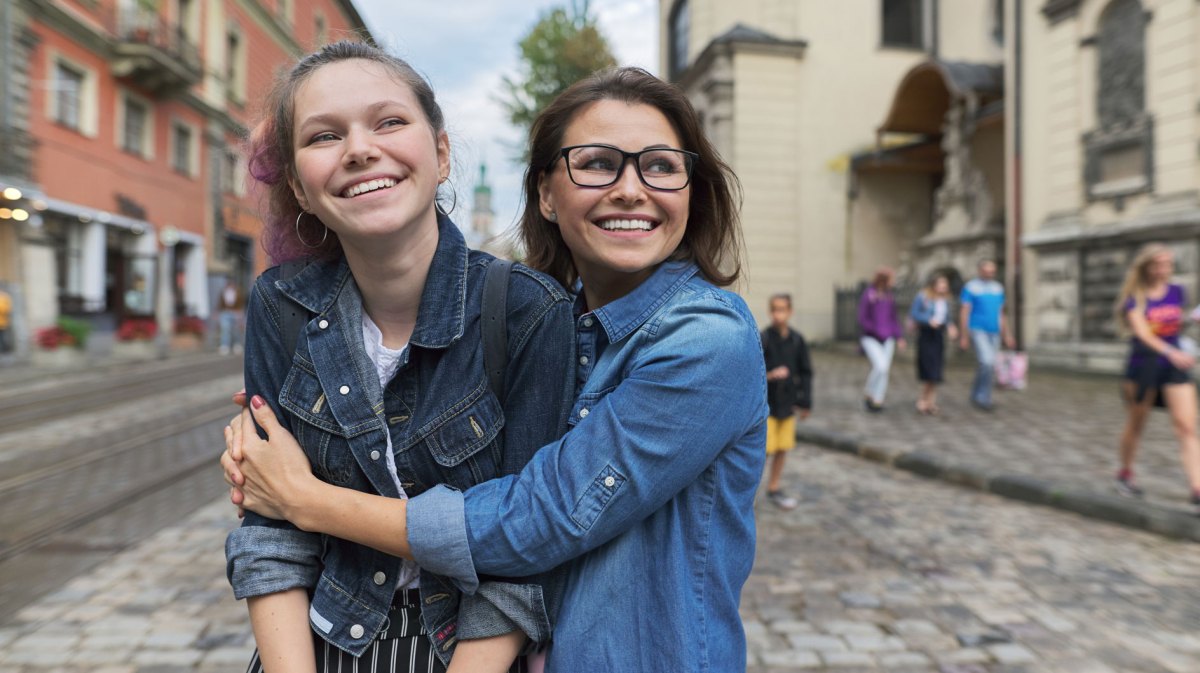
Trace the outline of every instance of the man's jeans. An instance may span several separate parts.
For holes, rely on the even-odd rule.
[[[238,315],[237,311],[224,310],[219,313],[219,346],[223,352],[229,352],[234,345],[235,340],[240,341],[236,334]]]
[[[994,379],[994,367],[1000,344],[1000,334],[975,330],[971,330],[970,335],[978,363],[976,374],[972,389],[972,401],[981,405],[990,406]]]
[[[870,336],[862,336],[859,341],[864,353],[870,362],[872,367],[865,386],[865,394],[875,403],[882,404],[887,392],[890,368],[893,358],[895,346],[895,339],[890,338],[885,341],[881,342]]]

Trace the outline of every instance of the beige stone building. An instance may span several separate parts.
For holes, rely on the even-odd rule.
[[[755,314],[765,323],[766,296],[781,291],[793,293],[796,325],[814,340],[833,338],[837,324],[835,290],[864,280],[881,263],[897,267],[911,283],[934,268],[970,269],[979,256],[1003,257],[1005,197],[1003,79],[1003,4],[995,0],[660,0],[662,72],[684,88],[703,116],[706,130],[742,181],[748,277],[742,289]]]
[[[1148,241],[1162,241],[1175,248],[1179,278],[1194,303],[1200,290],[1197,273],[1200,215],[1200,4],[1193,0],[1025,0],[1016,19],[1022,36],[1022,69],[1020,146],[1023,264],[1025,337],[1036,357],[1074,367],[1118,369],[1126,347],[1115,332],[1112,308],[1125,268],[1138,247]]]

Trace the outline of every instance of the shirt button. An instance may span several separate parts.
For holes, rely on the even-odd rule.
[[[370,452],[370,456],[372,460],[377,460],[379,459],[381,455],[379,451],[378,450],[374,450]]]
[[[585,365],[587,364],[589,360],[587,356],[581,356],[579,359],[580,364]]]
[[[347,395],[350,391],[350,387],[348,385],[344,385],[339,388],[339,392],[343,395]]]
[[[321,319],[318,323],[318,327],[323,330],[324,329],[325,329],[329,326],[329,322],[325,319]]]
[[[585,418],[588,416],[589,412],[588,408],[584,408],[579,411],[579,414],[580,418]]]
[[[364,630],[363,626],[359,624],[356,624],[351,627],[350,632],[351,637],[355,639],[361,638],[364,634]]]
[[[594,323],[593,319],[589,317],[583,320],[583,325],[586,327],[591,327]]]
[[[376,585],[383,585],[386,580],[386,576],[384,572],[380,571],[373,574],[373,580]]]
[[[609,476],[604,479],[604,485],[610,488],[614,486],[616,482],[615,478],[613,476]]]

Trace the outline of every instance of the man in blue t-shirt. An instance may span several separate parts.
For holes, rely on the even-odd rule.
[[[996,356],[1002,339],[1006,348],[1013,349],[1014,342],[1008,328],[1003,309],[1005,294],[1003,285],[995,280],[996,264],[990,260],[984,260],[978,263],[978,276],[965,284],[960,295],[960,348],[968,349],[968,341],[973,345],[978,362],[977,372],[972,388],[971,401],[976,407],[986,411],[992,411],[991,397]]]

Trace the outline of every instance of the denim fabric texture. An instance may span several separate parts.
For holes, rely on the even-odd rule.
[[[970,330],[970,337],[977,360],[977,368],[972,387],[971,399],[975,402],[982,405],[990,405],[992,401],[992,393],[994,381],[994,367],[1001,340],[1000,334],[987,331]]]
[[[485,482],[464,493],[439,486],[409,502],[409,540],[418,561],[470,588],[478,574],[527,575],[568,562],[566,588],[548,659],[548,673],[580,670],[711,673],[745,670],[746,644],[738,607],[741,589],[751,569],[755,548],[754,497],[763,470],[767,410],[764,362],[757,327],[742,299],[705,281],[691,263],[666,263],[629,295],[576,318],[578,396],[567,436],[541,449],[519,474]]]
[[[278,280],[278,268],[268,270],[256,282],[248,306],[245,378],[248,393],[262,395],[306,452],[318,477],[336,485],[397,498],[398,492],[382,454],[390,431],[400,484],[410,497],[441,483],[460,490],[487,479],[520,471],[536,448],[563,435],[574,390],[571,297],[549,277],[516,265],[510,279],[507,320],[509,361],[502,401],[490,391],[483,361],[480,320],[483,280],[492,256],[469,250],[455,224],[440,216],[438,245],[428,274],[414,333],[396,375],[383,391],[363,346],[361,296],[345,260],[311,264],[289,281]],[[301,531],[288,523],[247,513],[244,523],[226,539],[227,573],[238,599],[302,587],[312,595],[310,621],[315,631],[340,649],[358,656],[384,627],[401,560],[341,539]],[[547,640],[551,624],[542,587],[515,579],[519,586],[483,588],[466,598],[450,581],[421,569],[422,616],[440,657],[447,659],[457,639],[506,633],[519,626],[539,643]],[[283,354],[279,310],[286,294],[312,312],[293,354]]]

